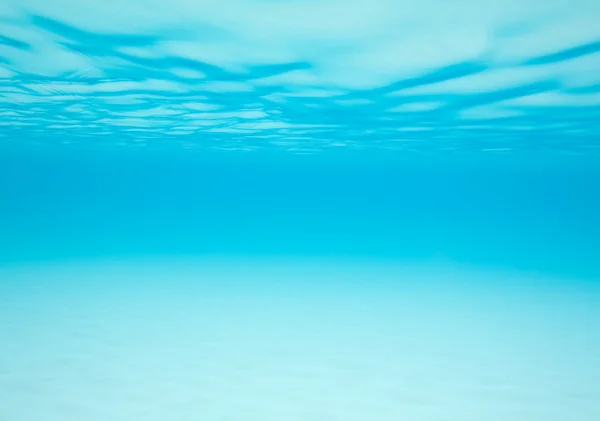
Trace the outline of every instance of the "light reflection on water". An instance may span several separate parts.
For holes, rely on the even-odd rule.
[[[472,1],[443,2],[279,1],[194,2],[185,0],[94,4],[64,0],[50,3],[34,0],[9,0],[2,7],[4,17],[0,22],[0,141],[24,145],[65,143],[104,148],[132,146],[239,149],[282,149],[305,153],[330,148],[383,148],[422,152],[510,153],[539,150],[573,154],[596,154],[600,129],[600,54],[599,3],[591,0],[539,2],[500,1],[483,7]]]

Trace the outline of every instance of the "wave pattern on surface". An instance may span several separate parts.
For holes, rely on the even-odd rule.
[[[276,42],[250,45],[229,27],[195,20],[195,31],[166,29],[160,22],[143,31],[88,30],[81,25],[39,14],[13,13],[13,17],[0,20],[0,143],[37,144],[67,144],[98,147],[126,146],[243,149],[281,148],[302,153],[338,147],[398,149],[417,152],[470,151],[500,152],[542,150],[576,154],[600,153],[600,31],[580,22],[578,36],[548,37],[548,28],[531,25],[521,28],[503,23],[486,26],[485,40],[479,44],[468,35],[458,40],[451,28],[430,43],[414,32],[374,35],[370,41],[354,43],[356,36],[308,41],[306,34]],[[423,59],[432,49],[440,60]],[[411,48],[384,48],[390,42]],[[246,53],[225,46],[248,46]],[[457,47],[467,41],[477,48]],[[268,32],[263,39],[277,34]]]

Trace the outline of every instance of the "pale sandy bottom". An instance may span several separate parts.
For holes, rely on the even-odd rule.
[[[500,421],[591,421],[600,419],[600,296],[597,282],[552,281],[532,276],[425,267],[415,268],[353,263],[287,262],[253,264],[239,261],[181,262],[94,262],[0,268],[0,421],[148,421],[331,420]]]

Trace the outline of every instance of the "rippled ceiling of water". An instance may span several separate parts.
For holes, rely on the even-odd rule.
[[[236,0],[222,1],[162,0],[93,2],[77,0],[4,0],[0,5],[0,142],[30,145],[65,143],[97,147],[174,145],[186,148],[244,149],[281,149],[310,153],[328,148],[382,148],[426,152],[450,151],[504,153],[539,150],[576,154],[600,153],[600,3],[596,0],[508,0],[481,3],[474,0],[439,1],[353,0]]]

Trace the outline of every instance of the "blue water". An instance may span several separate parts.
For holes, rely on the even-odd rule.
[[[106,2],[3,0],[0,9],[0,421],[141,420],[469,420],[585,421],[600,419],[600,55],[600,2],[586,0],[541,2],[509,0],[484,6],[470,0],[442,1],[188,1]]]

